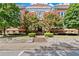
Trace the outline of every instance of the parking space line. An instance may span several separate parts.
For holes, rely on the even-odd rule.
[[[20,56],[26,51],[22,51],[17,55]]]

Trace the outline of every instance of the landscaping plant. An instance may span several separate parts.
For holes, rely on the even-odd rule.
[[[53,37],[53,33],[47,32],[43,34],[45,35],[43,36],[48,37]]]
[[[31,37],[35,37],[36,35],[36,33],[28,33],[28,36]]]

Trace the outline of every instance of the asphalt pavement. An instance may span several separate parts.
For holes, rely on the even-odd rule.
[[[26,51],[0,51],[0,56],[79,56],[79,50],[66,50],[68,51],[60,50],[52,51],[54,50],[50,51],[40,51],[42,52],[34,51],[28,51],[30,52]]]

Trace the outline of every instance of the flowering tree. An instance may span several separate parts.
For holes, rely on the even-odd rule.
[[[36,15],[27,13],[25,16],[24,21],[24,26],[26,29],[27,34],[29,31],[32,31],[36,29],[38,20]]]
[[[60,16],[50,13],[48,15],[47,13],[44,17],[43,24],[44,22],[46,31],[50,31],[52,28],[56,27],[61,28],[59,27],[63,27],[63,25],[62,18]]]

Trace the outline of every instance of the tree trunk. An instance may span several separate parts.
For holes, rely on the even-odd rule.
[[[79,29],[77,29],[78,31],[78,36],[79,34]]]
[[[6,35],[5,31],[6,29],[4,26],[3,33],[4,38]]]
[[[26,29],[26,35],[28,35],[28,28],[24,28]]]

